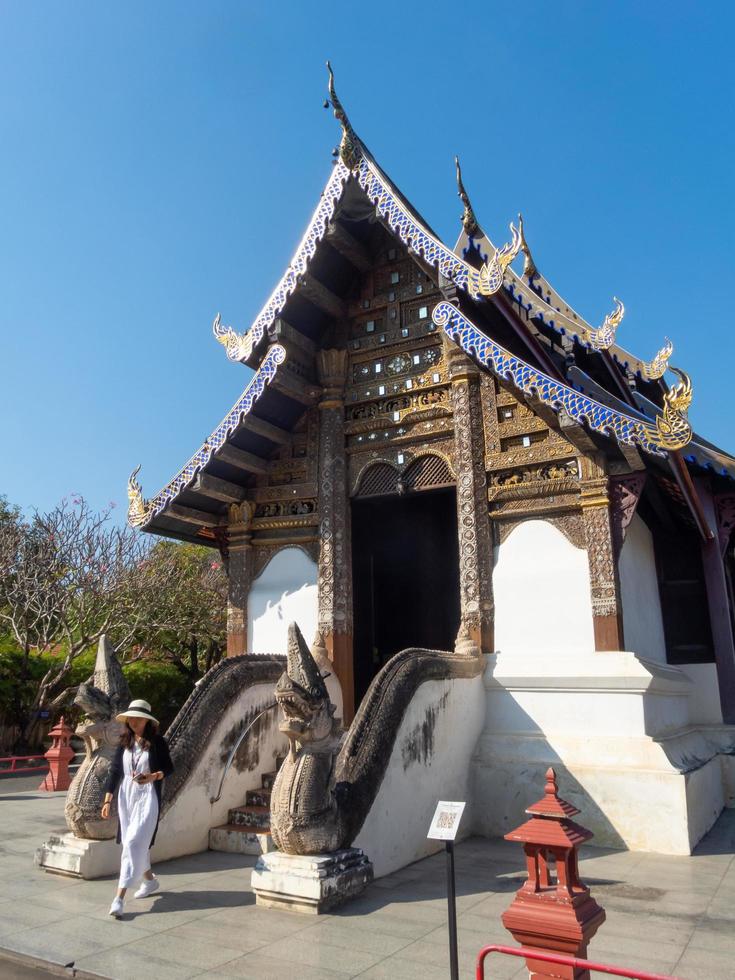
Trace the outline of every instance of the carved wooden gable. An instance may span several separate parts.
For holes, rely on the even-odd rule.
[[[349,487],[352,494],[372,488],[371,493],[400,491],[406,480],[412,489],[444,485],[453,482],[452,418],[444,343],[431,318],[433,307],[442,298],[435,284],[401,246],[386,237],[375,252],[375,266],[363,277],[359,294],[349,306],[347,323],[340,338],[348,348],[349,357],[345,403],[345,434],[349,465]],[[384,476],[363,480],[368,470],[380,462]],[[417,463],[430,452],[438,463]]]

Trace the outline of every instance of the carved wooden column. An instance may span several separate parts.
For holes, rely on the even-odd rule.
[[[247,653],[248,643],[248,600],[252,578],[253,556],[251,526],[254,504],[248,500],[238,504],[232,504],[229,509],[229,522],[227,534],[227,563],[228,585],[227,620],[227,656],[235,656]]]
[[[483,420],[479,371],[467,356],[454,346],[449,346],[448,355],[454,428],[457,481],[457,497],[461,622],[458,640],[469,638],[483,652],[492,652],[494,648],[494,606],[492,588],[492,545],[488,507]]]
[[[595,644],[595,649],[601,651],[623,649],[622,612],[610,512],[610,502],[608,494],[608,479],[599,461],[587,456],[581,460],[582,474],[580,500],[589,567]]]
[[[323,393],[319,406],[320,414],[318,473],[319,485],[319,552],[318,577],[319,628],[342,687],[345,723],[351,722],[354,712],[353,623],[351,549],[349,504],[344,429],[344,393],[348,360],[347,350],[321,350],[316,355],[318,374]]]

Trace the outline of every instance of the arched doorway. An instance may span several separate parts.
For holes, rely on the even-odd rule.
[[[436,456],[422,456],[402,470],[380,461],[364,472],[352,501],[352,550],[353,560],[355,705],[359,704],[376,672],[397,652],[412,646],[434,649],[453,649],[460,619],[459,576],[456,493],[447,462]]]

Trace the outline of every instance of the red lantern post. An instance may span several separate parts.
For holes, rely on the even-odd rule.
[[[62,715],[55,727],[50,730],[49,735],[52,740],[52,744],[45,756],[49,763],[49,771],[38,789],[46,791],[60,791],[69,789],[71,780],[69,769],[69,762],[73,759],[75,754],[70,745],[70,741],[73,731],[65,723]]]
[[[502,917],[503,924],[520,944],[547,953],[562,953],[581,958],[586,956],[587,945],[605,919],[605,912],[591,896],[588,888],[580,882],[578,870],[578,847],[594,835],[569,819],[580,811],[559,797],[554,769],[547,770],[544,797],[526,810],[531,819],[505,836],[506,840],[516,841],[523,844],[529,878],[518,891],[512,904]],[[573,967],[555,966],[527,957],[526,961],[531,980],[545,980],[549,978],[568,980],[589,980],[589,970]]]

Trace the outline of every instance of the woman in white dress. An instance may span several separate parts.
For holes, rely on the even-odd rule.
[[[126,711],[116,716],[118,721],[124,723],[126,727],[119,746],[111,763],[101,815],[103,819],[109,819],[112,800],[116,792],[119,822],[117,841],[122,844],[121,866],[117,894],[110,907],[110,914],[118,919],[122,916],[126,892],[129,887],[140,882],[134,898],[144,898],[158,890],[159,884],[150,867],[149,849],[154,843],[159,820],[162,782],[173,770],[166,741],[158,732],[158,721],[152,716],[150,704],[142,700],[133,700]]]

